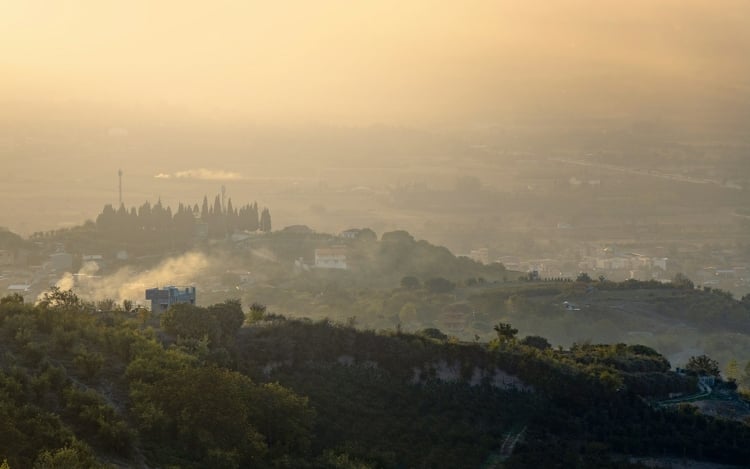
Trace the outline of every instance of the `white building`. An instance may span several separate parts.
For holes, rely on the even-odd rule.
[[[348,269],[346,254],[346,247],[336,246],[329,248],[321,248],[315,249],[315,260],[314,265],[316,268],[335,269],[341,269],[345,270]]]

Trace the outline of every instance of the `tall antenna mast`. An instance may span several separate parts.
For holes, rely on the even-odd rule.
[[[122,195],[122,177],[123,173],[121,169],[118,169],[119,185],[119,206],[122,206],[123,202]]]

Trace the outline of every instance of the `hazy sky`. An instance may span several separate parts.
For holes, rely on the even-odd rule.
[[[0,0],[0,99],[9,109],[75,100],[131,109],[183,112],[212,117],[241,117],[264,121],[309,121],[329,123],[445,123],[478,124],[528,116],[617,117],[665,119],[704,115],[737,120],[750,115],[750,0],[626,0],[362,1],[213,1]]]

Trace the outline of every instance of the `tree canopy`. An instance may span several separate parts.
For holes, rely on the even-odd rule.
[[[700,376],[709,376],[720,377],[720,370],[718,362],[705,355],[694,356],[690,357],[685,369]]]
[[[742,465],[750,458],[750,430],[745,424],[708,417],[690,409],[659,407],[648,403],[676,392],[695,392],[695,378],[671,372],[665,358],[647,346],[579,343],[567,350],[550,349],[545,337],[531,336],[516,343],[517,329],[505,321],[495,327],[503,346],[455,340],[434,327],[418,332],[360,330],[328,320],[286,319],[254,304],[257,319],[243,325],[242,305],[234,300],[205,307],[186,305],[171,307],[161,320],[145,320],[113,303],[106,311],[68,291],[52,290],[47,304],[29,305],[8,296],[0,301],[0,331],[4,352],[0,357],[0,462],[7,458],[7,467],[104,467],[113,460],[122,466],[193,467],[479,467],[502,456],[507,467],[631,467],[620,455],[675,456]],[[519,439],[512,452],[503,449],[508,437]]]

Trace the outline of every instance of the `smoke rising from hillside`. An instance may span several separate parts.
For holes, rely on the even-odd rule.
[[[88,300],[95,300],[112,299],[119,303],[126,299],[142,303],[144,299],[144,291],[148,288],[172,285],[192,284],[212,263],[204,253],[191,252],[180,256],[164,260],[152,269],[137,271],[131,267],[124,267],[111,274],[100,277],[96,275],[99,270],[98,264],[91,262],[86,262],[77,274],[66,273],[55,285],[64,290],[71,289],[81,296]]]

